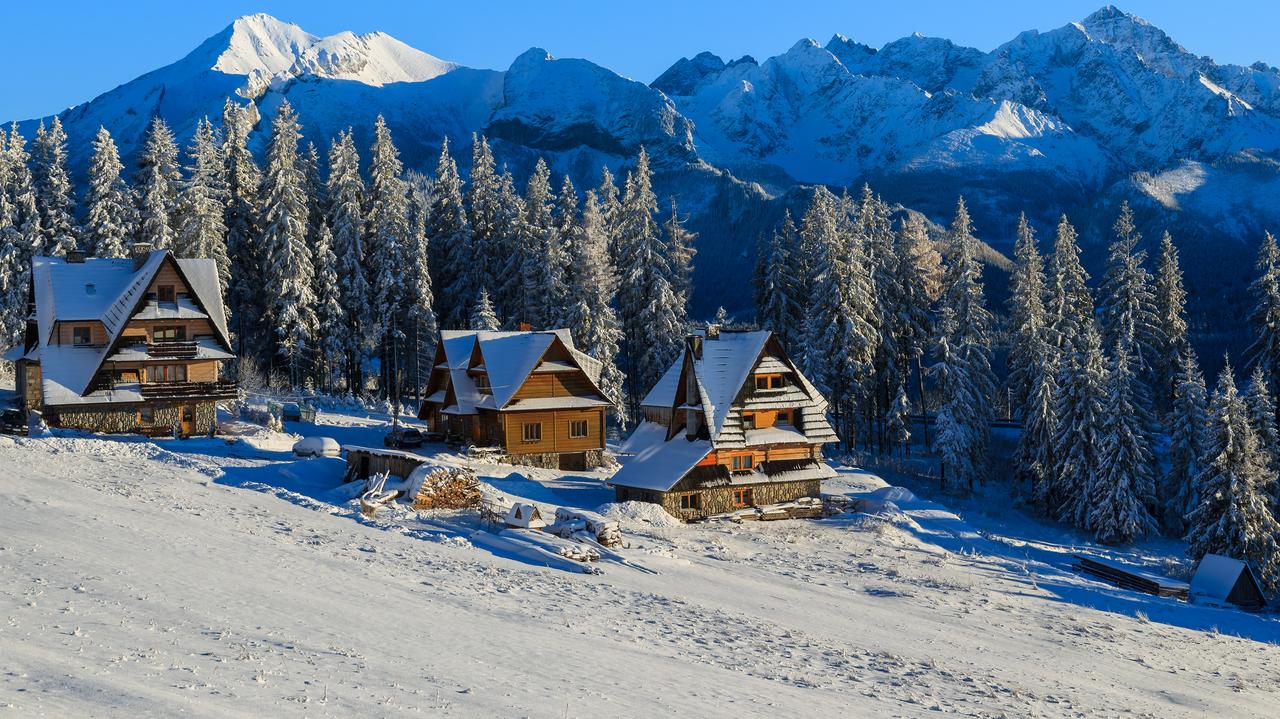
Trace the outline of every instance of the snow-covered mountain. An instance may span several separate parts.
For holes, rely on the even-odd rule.
[[[749,269],[757,234],[768,231],[786,206],[799,207],[807,184],[855,185],[868,181],[887,198],[944,222],[958,194],[966,194],[980,233],[998,247],[1010,237],[1018,211],[1026,211],[1046,231],[1063,211],[1082,227],[1086,239],[1100,240],[1120,199],[1134,201],[1149,236],[1169,226],[1194,260],[1199,251],[1212,267],[1244,258],[1263,228],[1280,225],[1280,97],[1280,70],[1264,65],[1220,65],[1191,53],[1145,21],[1109,6],[1076,23],[1045,32],[1027,31],[989,53],[914,34],[875,49],[838,34],[824,45],[805,39],[773,58],[726,61],[707,52],[676,63],[648,86],[583,59],[558,59],[534,47],[502,71],[465,68],[414,49],[385,34],[316,36],[263,14],[240,18],[185,57],[60,114],[71,138],[73,164],[83,169],[91,136],[101,124],[111,129],[128,157],[153,114],[163,116],[183,139],[201,116],[217,117],[227,96],[253,105],[267,118],[285,97],[298,108],[307,136],[321,146],[347,125],[367,147],[375,115],[385,114],[409,167],[429,171],[446,135],[464,167],[471,132],[488,133],[502,160],[521,178],[540,155],[582,188],[596,185],[602,164],[618,170],[643,144],[654,158],[660,196],[674,195],[700,232],[697,310],[746,308],[750,300],[739,279]],[[258,146],[264,146],[266,123],[259,123]]]

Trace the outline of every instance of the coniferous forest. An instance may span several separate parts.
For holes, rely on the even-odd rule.
[[[13,127],[0,141],[0,346],[20,343],[26,318],[32,257],[80,250],[94,257],[126,257],[135,243],[217,261],[242,377],[265,375],[273,385],[402,401],[420,396],[440,329],[569,328],[578,348],[604,363],[602,383],[621,426],[635,420],[640,400],[678,354],[687,331],[696,240],[676,199],[655,196],[647,154],[641,148],[620,179],[603,167],[596,186],[579,188],[540,161],[529,177],[514,177],[480,135],[463,147],[445,142],[434,168],[404,168],[391,133],[379,117],[371,147],[358,147],[348,129],[322,149],[303,140],[301,119],[286,101],[270,120],[270,142],[262,158],[250,151],[251,112],[228,99],[221,118],[203,120],[186,148],[159,117],[150,124],[135,166],[126,168],[106,128],[94,138],[87,186],[77,192],[67,167],[67,139],[57,118],[26,139]],[[1228,357],[1210,392],[1188,331],[1187,303],[1175,238],[1164,234],[1156,257],[1146,256],[1128,204],[1115,217],[1105,273],[1092,279],[1084,269],[1077,233],[1065,215],[1051,237],[1038,237],[1025,217],[1019,221],[1006,308],[992,307],[984,285],[983,252],[962,197],[941,237],[916,213],[898,214],[869,187],[838,195],[818,185],[802,214],[761,230],[754,283],[756,315],[741,322],[774,331],[828,401],[844,449],[898,457],[923,444],[940,457],[943,488],[963,492],[992,480],[1009,481],[1043,513],[1114,545],[1159,532],[1186,537],[1193,558],[1214,552],[1248,559],[1273,591],[1280,583],[1280,438],[1275,397],[1280,390],[1280,247],[1266,235],[1251,288],[1256,307],[1248,319],[1255,340],[1243,357]],[[992,424],[999,421],[1019,427],[1010,477],[993,477]],[[471,174],[463,178],[454,155],[469,151]]]

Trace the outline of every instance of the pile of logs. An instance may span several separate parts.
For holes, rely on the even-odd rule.
[[[593,512],[562,507],[556,509],[555,522],[545,527],[543,531],[568,539],[589,540],[606,547],[621,547],[623,543],[619,522]]]
[[[479,482],[471,469],[457,467],[424,467],[422,482],[413,501],[413,508],[417,510],[430,509],[466,509],[480,507],[482,499]],[[420,471],[415,470],[415,476]]]

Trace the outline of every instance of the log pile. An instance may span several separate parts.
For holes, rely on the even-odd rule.
[[[514,541],[527,543],[545,551],[579,562],[590,562],[599,561],[601,556],[599,551],[587,544],[562,538],[539,530],[515,528],[508,528],[500,531],[498,535]]]
[[[556,509],[555,522],[545,527],[544,531],[566,539],[576,539],[580,541],[591,541],[606,547],[615,547],[622,546],[623,542],[619,523],[594,512],[561,507]]]
[[[413,508],[417,510],[432,509],[462,509],[477,508],[481,506],[482,499],[479,482],[471,469],[457,467],[433,467],[428,471],[423,473],[422,482],[413,500]]]

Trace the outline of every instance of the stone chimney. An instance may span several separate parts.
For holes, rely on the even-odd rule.
[[[85,252],[78,247],[68,250],[65,259],[67,263],[84,263],[85,259]]]
[[[686,337],[686,346],[693,356],[695,360],[702,360],[703,338],[701,335],[691,334]]]
[[[717,324],[709,323],[706,328],[705,334],[707,340],[718,340],[720,337],[721,325]]]
[[[148,259],[152,251],[152,246],[149,242],[143,241],[135,241],[130,246],[130,256],[133,260],[134,271],[141,269]]]

